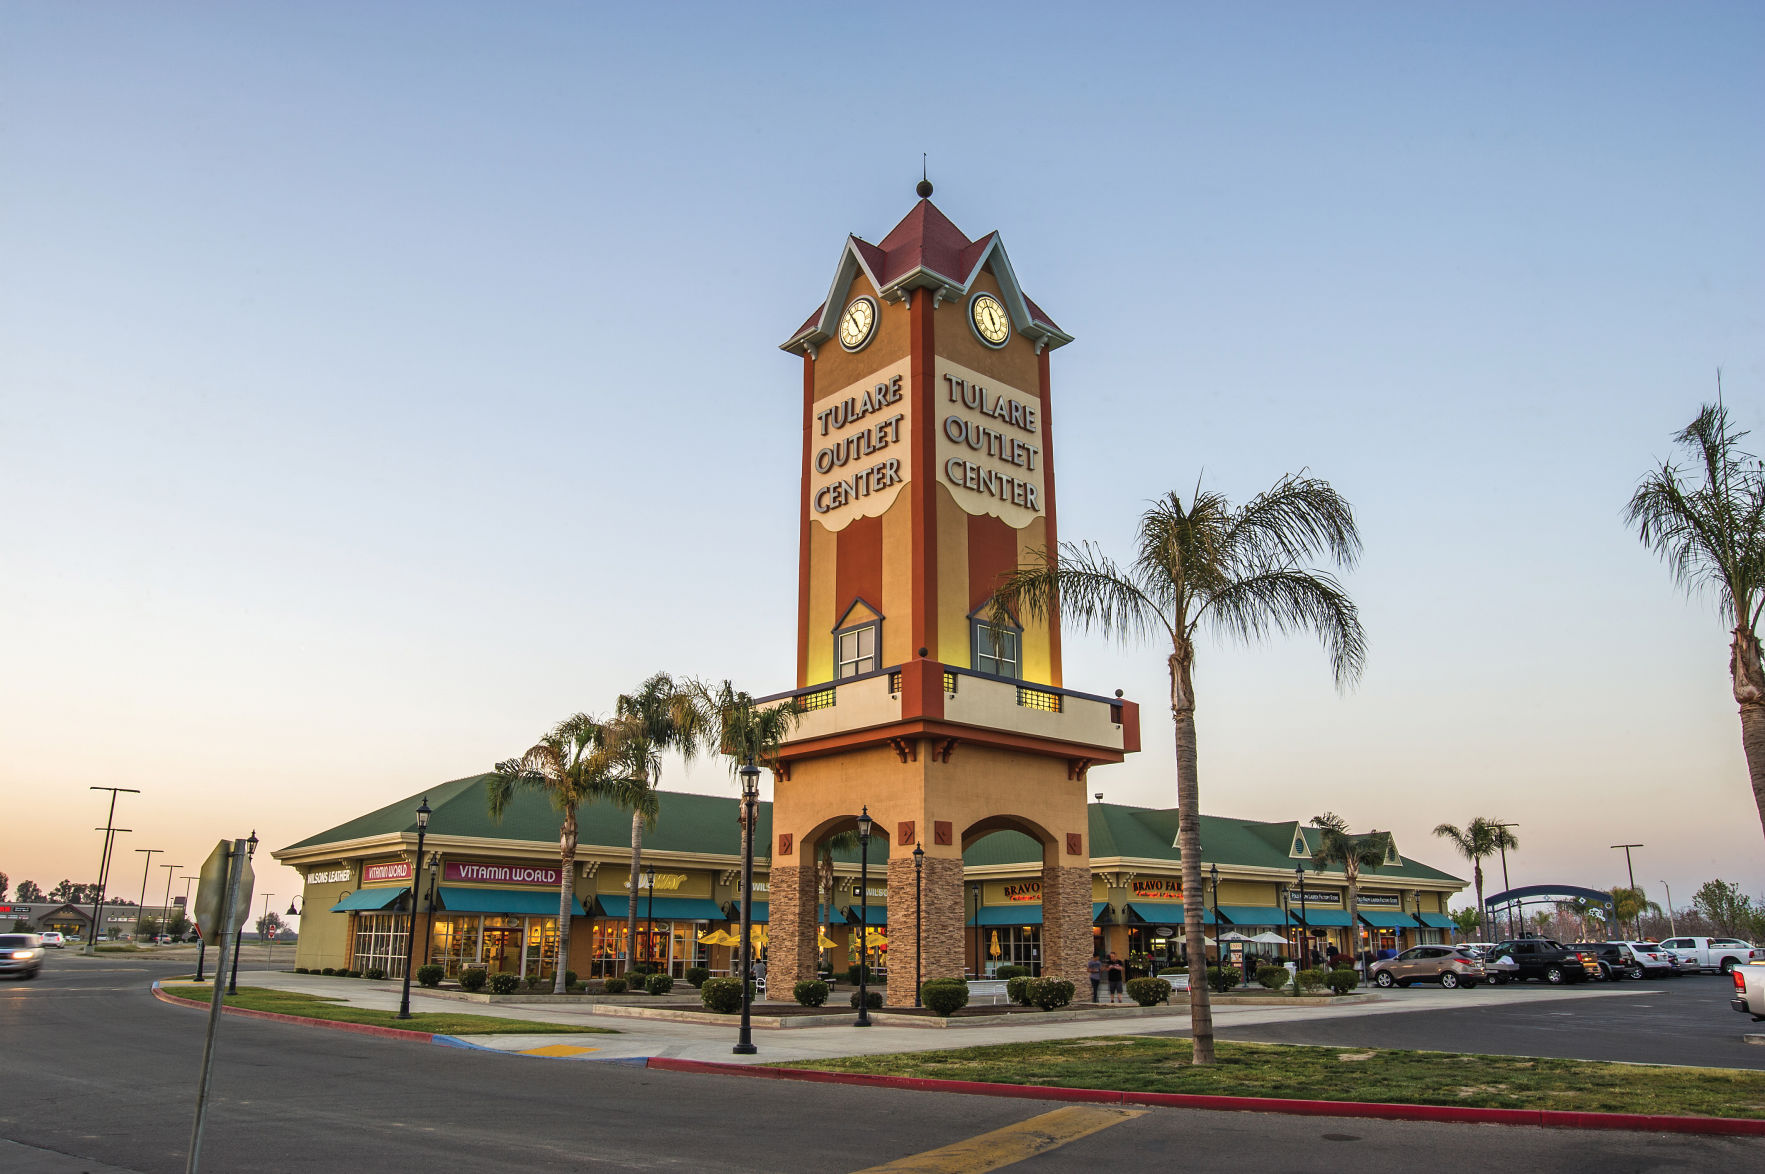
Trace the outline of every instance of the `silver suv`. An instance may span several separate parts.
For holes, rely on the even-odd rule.
[[[17,974],[28,980],[36,977],[41,967],[44,954],[40,938],[34,934],[9,933],[0,935],[0,974]]]

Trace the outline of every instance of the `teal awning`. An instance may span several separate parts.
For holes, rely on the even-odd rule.
[[[545,916],[557,917],[559,908],[559,893],[555,890],[508,890],[465,888],[442,886],[438,891],[439,908],[448,912]],[[572,915],[575,914],[576,902],[572,899]]]
[[[409,892],[408,886],[394,888],[373,888],[357,890],[342,898],[338,903],[331,907],[331,912],[364,911],[381,911],[387,909],[402,900]]]
[[[1158,925],[1181,926],[1185,920],[1184,903],[1180,901],[1172,902],[1137,901],[1126,904],[1132,920],[1137,918],[1139,922]],[[1203,906],[1202,918],[1203,924],[1217,924],[1215,910],[1210,906]],[[1226,907],[1221,907],[1222,914]]]
[[[1320,910],[1304,909],[1300,915],[1307,926],[1315,928],[1348,928],[1351,924],[1347,911],[1333,910]]]
[[[1242,927],[1263,926],[1287,926],[1293,924],[1293,920],[1288,917],[1286,912],[1277,907],[1226,906],[1219,906],[1219,913],[1234,926]]]
[[[1424,927],[1435,929],[1457,929],[1457,923],[1449,916],[1442,914],[1425,912],[1416,915]]]
[[[969,926],[993,927],[1041,925],[1043,921],[1043,906],[1039,903],[1022,903],[1005,906],[983,906],[969,922]]]
[[[864,910],[864,922],[870,926],[883,926],[887,924],[888,918],[886,906],[876,905],[865,905]],[[860,923],[859,905],[842,907],[842,912],[849,923],[855,925]]]
[[[1104,920],[1106,915],[1111,909],[1109,902],[1093,902],[1093,924],[1109,924],[1109,921]]]
[[[653,916],[657,920],[722,921],[727,920],[722,908],[712,900],[675,897],[656,897],[653,901],[647,895],[638,897],[636,911],[640,920]],[[623,895],[598,895],[595,901],[601,915],[614,918],[628,917],[629,898]]]
[[[1417,929],[1417,923],[1411,915],[1404,912],[1360,910],[1360,917],[1369,927],[1387,929]]]

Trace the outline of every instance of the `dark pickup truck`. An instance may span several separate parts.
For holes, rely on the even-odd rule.
[[[1510,978],[1514,981],[1536,978],[1553,985],[1586,981],[1601,977],[1600,958],[1591,953],[1571,949],[1554,940],[1541,938],[1527,938],[1497,943],[1485,951],[1486,962],[1511,958],[1515,968],[1510,971],[1503,967],[1490,967],[1491,979],[1498,983]]]

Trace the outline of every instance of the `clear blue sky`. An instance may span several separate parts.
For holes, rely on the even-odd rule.
[[[971,235],[1000,229],[1025,287],[1078,341],[1055,356],[1062,532],[1120,550],[1145,499],[1204,481],[1240,498],[1303,466],[1332,481],[1358,507],[1368,557],[1350,580],[1372,638],[1364,685],[1339,696],[1314,645],[1204,650],[1199,672],[1203,805],[1217,814],[1303,819],[1331,807],[1359,826],[1393,828],[1405,853],[1457,869],[1429,828],[1484,813],[1520,823],[1515,881],[1620,882],[1620,840],[1646,841],[1637,874],[1657,900],[1719,874],[1765,890],[1765,847],[1748,792],[1714,609],[1684,601],[1619,520],[1629,490],[1723,378],[1739,421],[1765,434],[1763,9],[1753,4],[1000,6],[891,5],[851,17],[795,6],[380,5],[9,5],[0,19],[0,655],[0,870],[45,884],[96,873],[99,784],[126,784],[123,848],[162,847],[193,868],[216,838],[252,829],[277,847],[437,780],[484,770],[572,710],[597,710],[656,668],[783,689],[794,665],[799,367],[775,348],[823,296],[845,232],[877,239],[909,208],[923,150],[941,207]],[[1147,752],[1092,779],[1114,801],[1169,805],[1174,793],[1160,656],[1069,639],[1068,683],[1146,702]],[[726,791],[720,768],[672,766],[663,784]],[[294,874],[275,869],[260,889],[291,894]]]

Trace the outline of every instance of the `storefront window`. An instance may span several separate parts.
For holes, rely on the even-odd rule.
[[[557,918],[531,918],[523,973],[524,977],[548,978],[555,975],[558,943]]]
[[[1032,976],[1040,976],[1040,925],[1003,927],[987,930],[985,974],[991,977],[1000,965],[1014,965],[1028,967]]]
[[[388,978],[403,978],[410,918],[404,915],[388,914],[357,914],[352,969],[365,971],[375,968],[383,969]]]

